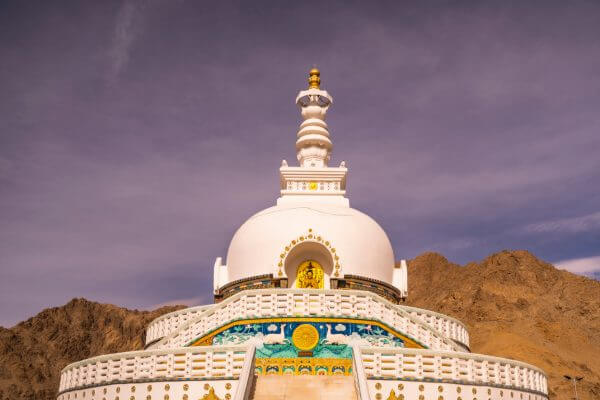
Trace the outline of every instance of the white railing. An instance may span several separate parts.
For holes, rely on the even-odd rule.
[[[255,344],[251,344],[247,349],[243,366],[239,376],[239,381],[234,398],[234,400],[246,400],[250,399],[252,387],[254,383],[255,365],[255,360],[256,348]]]
[[[212,308],[219,308],[222,303],[187,308],[166,314],[152,321],[146,331],[146,345],[175,332],[180,327],[199,316],[204,312]],[[431,311],[407,306],[395,305],[391,305],[403,310],[412,316],[420,319],[445,336],[462,344],[468,348],[469,346],[469,334],[464,324],[453,318]],[[283,289],[267,290],[270,293],[281,293]]]
[[[213,346],[211,347],[196,347],[165,350],[151,350],[119,353],[92,358],[68,365],[61,372],[59,392],[90,386],[104,384],[114,381],[131,381],[162,378],[176,379],[187,378],[238,378],[242,370],[248,346]]]
[[[464,345],[469,349],[469,335],[466,326],[458,320],[448,316],[428,310],[407,306],[400,305],[396,307],[402,308],[411,315],[419,318],[427,323],[443,335],[452,339]]]
[[[398,348],[372,348],[360,347],[362,359],[366,374],[368,379],[386,379],[402,377],[417,380],[433,379],[438,380],[446,380],[483,385],[500,385],[520,390],[528,390],[548,394],[547,379],[543,371],[531,365],[517,361],[489,356],[460,352],[451,352]]]
[[[210,308],[215,307],[214,303],[209,305],[204,305],[186,308],[165,314],[151,321],[146,330],[146,335],[145,344],[147,345],[175,331],[178,327],[195,318],[203,312]]]
[[[370,396],[368,388],[365,370],[362,359],[362,354],[359,347],[356,343],[352,343],[353,359],[353,372],[355,383],[356,391],[358,395],[358,400],[370,400]]]
[[[204,312],[212,308],[219,308],[222,303],[187,308],[166,314],[152,321],[149,325],[146,331],[146,345],[173,333],[186,323],[194,319]],[[445,336],[462,344],[468,348],[469,346],[469,334],[464,324],[453,318],[431,311],[408,306],[394,305],[391,306],[402,309],[412,316],[420,319]],[[283,289],[262,289],[271,293],[281,293]]]
[[[242,319],[295,316],[328,316],[375,320],[381,322],[421,343],[429,349],[463,351],[460,346],[444,336],[419,318],[411,315],[406,311],[377,295],[366,291],[297,289],[275,289],[273,290],[250,290],[239,293],[210,308],[181,326],[174,332],[149,347],[152,348],[171,348],[188,346],[194,339],[202,337],[211,331],[230,322]]]

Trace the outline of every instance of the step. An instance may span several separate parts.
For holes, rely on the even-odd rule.
[[[358,400],[355,388],[354,379],[352,376],[287,375],[260,375],[255,377],[255,385],[251,399],[258,400]]]

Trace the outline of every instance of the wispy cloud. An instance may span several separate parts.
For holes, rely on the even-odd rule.
[[[183,298],[175,299],[164,302],[159,303],[149,307],[149,309],[156,309],[167,306],[183,305],[190,306],[196,306],[201,305],[208,304],[212,303],[212,296],[207,295],[203,296],[199,296],[187,298]]]
[[[139,0],[125,0],[121,6],[118,12],[115,23],[112,42],[109,54],[110,64],[108,74],[108,81],[110,84],[115,83],[121,73],[127,66],[129,62],[131,49],[137,39],[142,32],[143,27],[142,22],[143,11],[146,6],[146,2]]]
[[[592,256],[594,257],[579,258],[560,261],[554,264],[556,267],[562,269],[567,270],[574,273],[581,274],[589,274],[596,271],[600,271],[600,256]]]
[[[530,224],[524,227],[523,231],[527,233],[545,233],[549,232],[570,233],[577,233],[593,231],[600,228],[600,212],[594,213],[578,217],[565,218],[547,221],[539,223]]]

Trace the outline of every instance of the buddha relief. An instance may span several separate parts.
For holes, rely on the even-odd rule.
[[[313,260],[309,260],[300,264],[297,271],[297,277],[296,284],[297,288],[305,288],[322,289],[324,286],[323,274],[323,270],[320,264]]]

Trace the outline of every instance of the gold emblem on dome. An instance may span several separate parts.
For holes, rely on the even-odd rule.
[[[311,191],[317,190],[318,186],[317,182],[310,182],[309,185],[309,190],[313,190]]]
[[[305,288],[322,289],[324,284],[323,273],[323,269],[319,263],[313,260],[309,260],[300,264],[297,271],[297,282],[296,286],[299,288]]]
[[[307,351],[311,350],[318,344],[319,340],[319,333],[313,325],[309,324],[302,324],[295,329],[292,334],[292,343],[299,349],[303,351]]]

